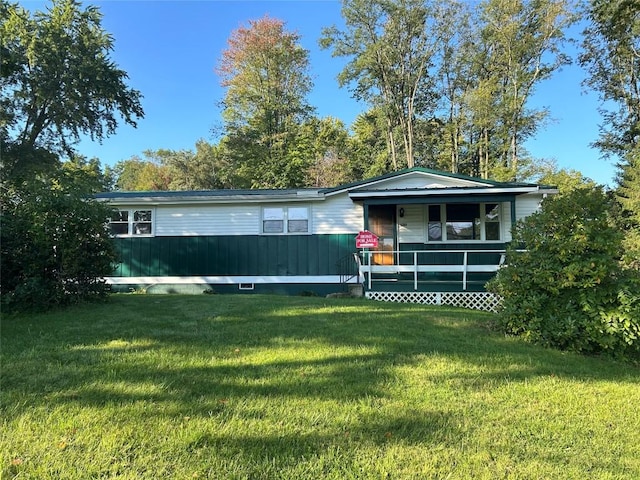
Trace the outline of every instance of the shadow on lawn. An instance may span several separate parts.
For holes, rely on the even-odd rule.
[[[426,309],[414,305],[280,297],[178,297],[132,296],[117,298],[108,306],[78,309],[77,315],[39,317],[33,320],[13,320],[3,327],[3,390],[6,398],[15,398],[14,413],[33,405],[72,402],[89,405],[122,404],[144,401],[197,405],[202,416],[221,407],[219,402],[232,397],[314,398],[343,401],[369,397],[383,397],[397,366],[424,363],[426,379],[432,382],[446,382],[464,389],[477,389],[543,376],[566,376],[580,380],[605,380],[640,383],[639,369],[595,358],[591,359],[540,348],[491,333],[486,327],[488,314],[451,309]],[[429,360],[444,358],[461,364],[461,371],[440,376],[429,372]],[[301,359],[275,357],[270,361],[253,362],[252,354],[262,349],[286,352],[292,348],[300,351]],[[305,349],[319,343],[336,354],[306,357]],[[84,311],[94,313],[101,307],[113,313],[103,318],[81,319]]]
[[[258,464],[262,462],[272,462],[274,458],[271,452],[278,452],[277,461],[282,464],[296,465],[302,459],[307,459],[324,451],[330,445],[338,449],[348,450],[354,447],[361,448],[365,446],[383,446],[389,444],[427,445],[451,442],[458,438],[459,434],[452,418],[449,414],[440,411],[418,417],[406,415],[387,415],[383,418],[379,417],[367,417],[358,422],[353,422],[332,433],[314,433],[263,435],[253,435],[249,432],[229,434],[209,432],[198,434],[185,445],[185,451],[195,453],[200,450],[209,450],[217,452],[220,456],[232,458],[245,464]],[[262,466],[258,471],[265,471]]]

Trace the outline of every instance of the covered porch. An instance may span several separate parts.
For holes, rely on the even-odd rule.
[[[462,306],[479,302],[484,305],[488,300],[494,310],[496,303],[494,297],[485,291],[485,286],[504,262],[506,245],[511,239],[511,230],[517,219],[516,195],[527,193],[530,189],[483,187],[434,188],[360,191],[350,192],[351,200],[362,203],[364,215],[364,228],[379,237],[378,247],[360,250],[356,255],[359,277],[365,296],[378,299],[404,301],[418,301],[422,303],[451,303],[454,297],[462,299]]]

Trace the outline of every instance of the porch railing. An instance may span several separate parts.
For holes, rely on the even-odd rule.
[[[374,274],[392,274],[413,273],[413,289],[418,291],[419,273],[461,273],[462,290],[467,290],[469,273],[495,273],[505,261],[505,250],[474,250],[414,250],[392,251],[361,251],[357,256],[361,281],[368,283],[368,289],[372,288],[372,282],[383,280],[373,278]],[[373,261],[374,257],[381,258],[383,255],[393,259],[393,264],[377,264]],[[486,264],[480,261],[483,256],[488,257]],[[474,263],[469,263],[469,256],[474,255]],[[451,261],[452,258],[459,260],[455,263]]]

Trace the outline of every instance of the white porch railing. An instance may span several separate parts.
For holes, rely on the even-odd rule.
[[[361,283],[367,282],[369,291],[372,287],[372,283],[377,280],[372,278],[374,274],[388,274],[413,273],[414,290],[418,291],[418,274],[423,273],[460,273],[462,277],[462,289],[467,291],[467,279],[468,273],[495,273],[505,261],[505,250],[419,250],[397,251],[364,251],[357,254]],[[485,264],[479,263],[469,264],[469,254],[492,256],[499,255],[499,261]],[[390,265],[380,265],[372,263],[372,256],[392,256],[394,264]],[[455,254],[463,259],[459,264],[441,263],[435,262],[440,257],[443,261],[446,254]],[[434,261],[424,262],[418,260],[426,255],[432,257]],[[406,257],[412,258],[412,262],[407,262]]]

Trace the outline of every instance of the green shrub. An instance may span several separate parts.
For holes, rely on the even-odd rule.
[[[115,250],[106,225],[109,211],[106,207],[77,193],[46,184],[36,188],[4,192],[2,197],[1,244],[0,267],[3,273],[0,285],[3,308],[7,310],[43,310],[84,300],[105,297],[109,287],[99,278],[111,273],[116,259]]]
[[[566,196],[545,200],[542,210],[515,225],[512,244],[507,253],[507,262],[487,288],[503,297],[503,306],[497,320],[499,327],[507,333],[522,336],[536,343],[586,353],[605,352],[620,356],[637,354],[640,350],[640,281],[622,268],[620,261],[623,255],[623,233],[616,226],[614,215],[616,210],[613,199],[598,188],[594,189],[580,189]]]

